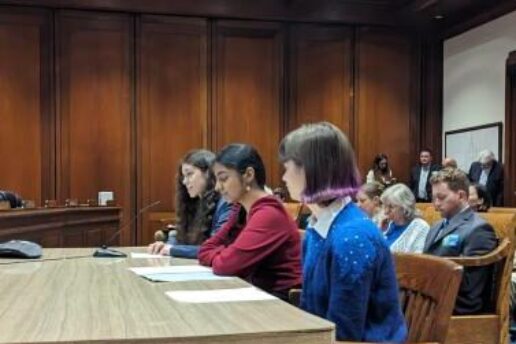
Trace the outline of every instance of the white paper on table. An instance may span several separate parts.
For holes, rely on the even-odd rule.
[[[137,252],[131,252],[131,258],[134,259],[148,259],[153,258],[151,259],[157,258],[166,259],[170,259],[170,256],[166,256],[158,254],[141,253]]]
[[[138,275],[155,282],[172,282],[193,281],[220,280],[231,279],[232,277],[215,275],[210,268],[196,265],[192,265],[190,266],[170,266],[148,267],[133,267],[129,269]]]
[[[225,280],[234,278],[235,277],[223,276],[219,276],[214,274],[210,270],[205,272],[178,273],[168,273],[150,274],[140,275],[154,282],[173,282],[196,281],[221,280]]]
[[[183,266],[168,266],[146,267],[132,267],[128,269],[139,275],[165,274],[184,273],[210,272],[211,272],[211,269],[207,267],[196,265],[187,265]]]
[[[278,298],[254,287],[245,287],[247,288],[227,289],[204,290],[188,291],[170,291],[166,292],[166,295],[174,300],[179,302],[196,303],[234,302],[245,301],[251,301],[274,300]]]

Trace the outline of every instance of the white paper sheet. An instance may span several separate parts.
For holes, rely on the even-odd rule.
[[[152,259],[156,258],[165,259],[170,259],[170,256],[166,256],[157,254],[141,253],[137,252],[131,252],[131,258],[134,259]]]
[[[215,275],[211,271],[203,272],[179,273],[166,273],[152,274],[140,275],[152,281],[159,282],[172,282],[195,281],[220,280],[232,279],[233,277]]]
[[[222,280],[234,278],[235,277],[221,276],[214,275],[210,268],[196,265],[189,266],[170,266],[148,267],[134,267],[129,269],[138,275],[154,282],[174,282],[191,281]]]
[[[163,274],[186,273],[209,272],[211,272],[211,269],[207,267],[196,265],[185,265],[181,266],[167,266],[145,267],[133,267],[128,269],[139,275]]]
[[[232,302],[253,301],[274,300],[278,298],[265,292],[253,287],[246,287],[248,288],[226,289],[205,290],[187,291],[170,291],[166,292],[166,295],[174,300],[179,302],[196,303]]]

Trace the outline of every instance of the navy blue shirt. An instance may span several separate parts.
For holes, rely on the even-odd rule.
[[[218,202],[214,213],[210,229],[209,230],[209,237],[213,236],[227,221],[232,209],[231,204],[227,202],[221,197]],[[170,235],[167,244],[172,245],[170,252],[170,256],[185,258],[189,258],[196,259],[199,251],[200,245],[177,244],[176,235]]]
[[[311,226],[307,230],[303,250],[303,285],[300,308],[336,323],[336,340],[379,342],[392,342],[403,343],[408,333],[398,299],[398,287],[391,253],[383,236],[371,220],[354,203],[349,203],[340,211],[331,224],[326,238],[321,237]]]

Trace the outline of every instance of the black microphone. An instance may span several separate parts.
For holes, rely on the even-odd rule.
[[[118,235],[125,229],[133,224],[137,220],[140,215],[149,209],[161,203],[162,201],[158,200],[142,208],[132,217],[130,221],[126,223],[122,226],[99,248],[94,251],[93,255],[94,257],[109,258],[114,258],[125,257],[128,255],[118,250],[107,247],[112,242],[114,238]]]

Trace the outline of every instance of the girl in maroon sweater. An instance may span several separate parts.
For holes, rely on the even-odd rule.
[[[227,223],[211,238],[204,242],[197,257],[202,265],[211,266],[215,274],[241,277],[254,285],[283,299],[287,298],[289,289],[300,286],[301,278],[300,249],[300,238],[296,225],[286,212],[282,204],[276,197],[268,195],[264,190],[265,180],[265,169],[261,158],[253,147],[243,144],[233,144],[225,147],[217,155],[213,169],[217,180],[216,189],[228,201],[235,204],[234,210]]]

